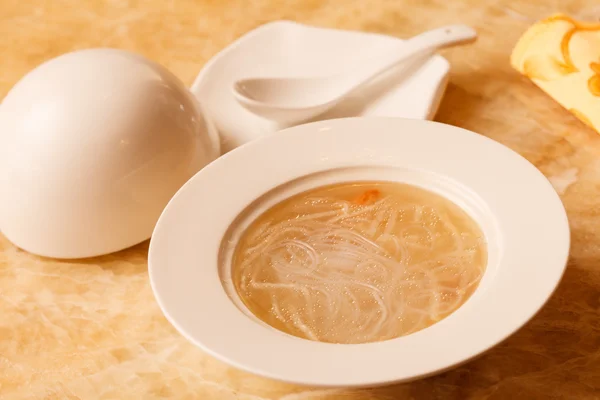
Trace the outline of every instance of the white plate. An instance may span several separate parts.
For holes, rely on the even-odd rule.
[[[172,199],[158,222],[150,244],[149,273],[156,299],[169,321],[189,340],[210,354],[238,368],[278,380],[316,386],[369,386],[409,380],[439,372],[466,361],[494,346],[521,327],[543,306],[561,279],[569,252],[569,227],[565,211],[559,197],[545,177],[521,156],[492,140],[459,128],[434,122],[391,118],[348,118],[303,125],[256,140],[221,157],[194,176]],[[394,180],[415,184],[440,193],[460,205],[478,221],[488,241],[488,266],[478,289],[462,307],[439,323],[410,335],[382,342],[353,345],[339,345],[310,341],[288,335],[258,322],[230,299],[220,279],[219,268],[227,274],[226,255],[220,254],[222,241],[247,224],[254,215],[280,199],[308,188],[334,182],[364,179]],[[257,208],[243,219],[237,219],[253,202]]]
[[[283,127],[253,114],[238,104],[232,96],[231,89],[234,81],[251,76],[323,76],[346,70],[362,60],[389,52],[391,58],[404,41],[393,37],[375,34],[313,27],[287,21],[275,21],[261,26],[240,38],[219,53],[205,65],[190,89],[206,109],[221,134],[223,153],[267,133],[279,130]],[[415,69],[396,70],[356,92],[352,97],[318,119],[325,119],[355,116],[390,116],[420,119],[431,119],[435,114],[446,86],[449,69],[448,61],[437,54]]]

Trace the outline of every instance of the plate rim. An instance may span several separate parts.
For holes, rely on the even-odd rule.
[[[298,126],[276,133],[268,135],[238,148],[217,160],[198,173],[180,189],[166,207],[157,224],[150,243],[148,266],[152,290],[163,313],[170,322],[181,334],[197,346],[213,356],[239,369],[281,381],[298,384],[325,387],[355,387],[374,386],[407,381],[439,373],[463,363],[492,348],[517,331],[539,312],[555,291],[565,271],[570,247],[570,233],[567,215],[560,198],[544,175],[520,155],[497,142],[464,129],[436,122],[394,118],[369,117],[321,121]],[[443,135],[454,135],[454,139],[478,141],[482,146],[489,146],[523,167],[529,173],[545,192],[542,197],[547,196],[552,205],[553,212],[552,223],[560,229],[554,231],[554,236],[561,240],[550,249],[556,254],[553,269],[554,274],[550,279],[546,276],[544,293],[538,293],[533,306],[529,305],[529,310],[518,318],[508,315],[503,315],[509,325],[500,335],[488,333],[488,342],[481,348],[467,350],[453,362],[444,364],[432,369],[422,365],[419,373],[396,376],[388,371],[392,366],[386,365],[380,369],[382,378],[377,379],[362,366],[358,367],[367,378],[357,375],[356,366],[352,372],[347,371],[343,374],[330,370],[317,368],[322,373],[330,372],[331,376],[317,378],[314,374],[308,371],[283,365],[281,360],[272,363],[258,362],[261,366],[257,367],[257,361],[252,358],[240,361],[239,357],[223,354],[223,350],[216,350],[206,343],[205,332],[197,329],[193,332],[176,316],[172,299],[166,299],[170,294],[164,294],[165,286],[158,280],[160,269],[166,270],[166,265],[159,266],[170,241],[164,235],[165,225],[175,223],[170,220],[174,208],[182,197],[208,173],[205,171],[222,169],[235,158],[239,162],[248,161],[254,152],[254,157],[272,143],[284,143],[307,139],[307,135],[322,146],[327,135],[334,137],[352,136],[355,141],[364,140],[364,130],[374,126],[387,127],[394,130],[401,128],[418,128],[424,131],[438,131],[434,136],[443,139]],[[366,352],[393,351],[399,342],[414,342],[411,338],[425,332],[422,338],[432,337],[433,328],[452,318],[452,315],[433,326],[411,335],[383,342],[355,345],[333,345],[297,339],[295,343],[304,343],[300,345],[294,344],[288,338],[273,348],[271,342],[285,336],[279,333],[268,334],[263,330],[256,333],[262,338],[250,340],[251,346],[280,351],[290,346],[309,352],[312,358],[327,365],[333,363],[328,357],[351,361],[353,356],[365,356]],[[217,340],[224,341],[233,346],[233,340],[242,339],[225,335]],[[249,324],[243,323],[238,326],[244,329],[254,330]],[[353,126],[357,129],[351,133],[341,131]],[[257,170],[257,166],[249,166],[245,173]],[[385,135],[392,137],[391,133],[379,134],[378,141]],[[238,351],[246,352],[242,347],[237,346]],[[248,318],[240,313],[238,318]],[[468,349],[468,343],[460,345]],[[307,358],[300,361],[306,365]],[[430,364],[437,365],[434,359]],[[370,369],[377,368],[372,366],[366,366]],[[220,183],[213,181],[213,186]],[[281,368],[288,370],[282,373]]]

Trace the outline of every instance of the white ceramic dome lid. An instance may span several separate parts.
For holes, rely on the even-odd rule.
[[[0,228],[5,236],[19,247],[39,255],[62,258],[88,257],[113,252],[133,245],[149,238],[158,216],[170,198],[192,175],[218,155],[217,135],[204,118],[196,100],[178,78],[161,66],[136,54],[114,49],[89,49],[66,54],[45,62],[24,76],[10,91],[0,106]]]

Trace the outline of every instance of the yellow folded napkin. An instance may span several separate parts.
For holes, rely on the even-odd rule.
[[[555,100],[570,111],[585,123],[600,133],[600,24],[579,22],[565,15],[559,14],[538,22],[525,32],[516,45],[511,56],[511,63],[514,68],[529,78]]]

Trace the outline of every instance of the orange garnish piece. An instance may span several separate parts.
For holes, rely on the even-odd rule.
[[[374,202],[379,198],[381,194],[379,190],[375,189],[369,189],[371,190],[367,190],[359,196],[353,200],[353,203],[360,205],[365,205],[370,204]]]

